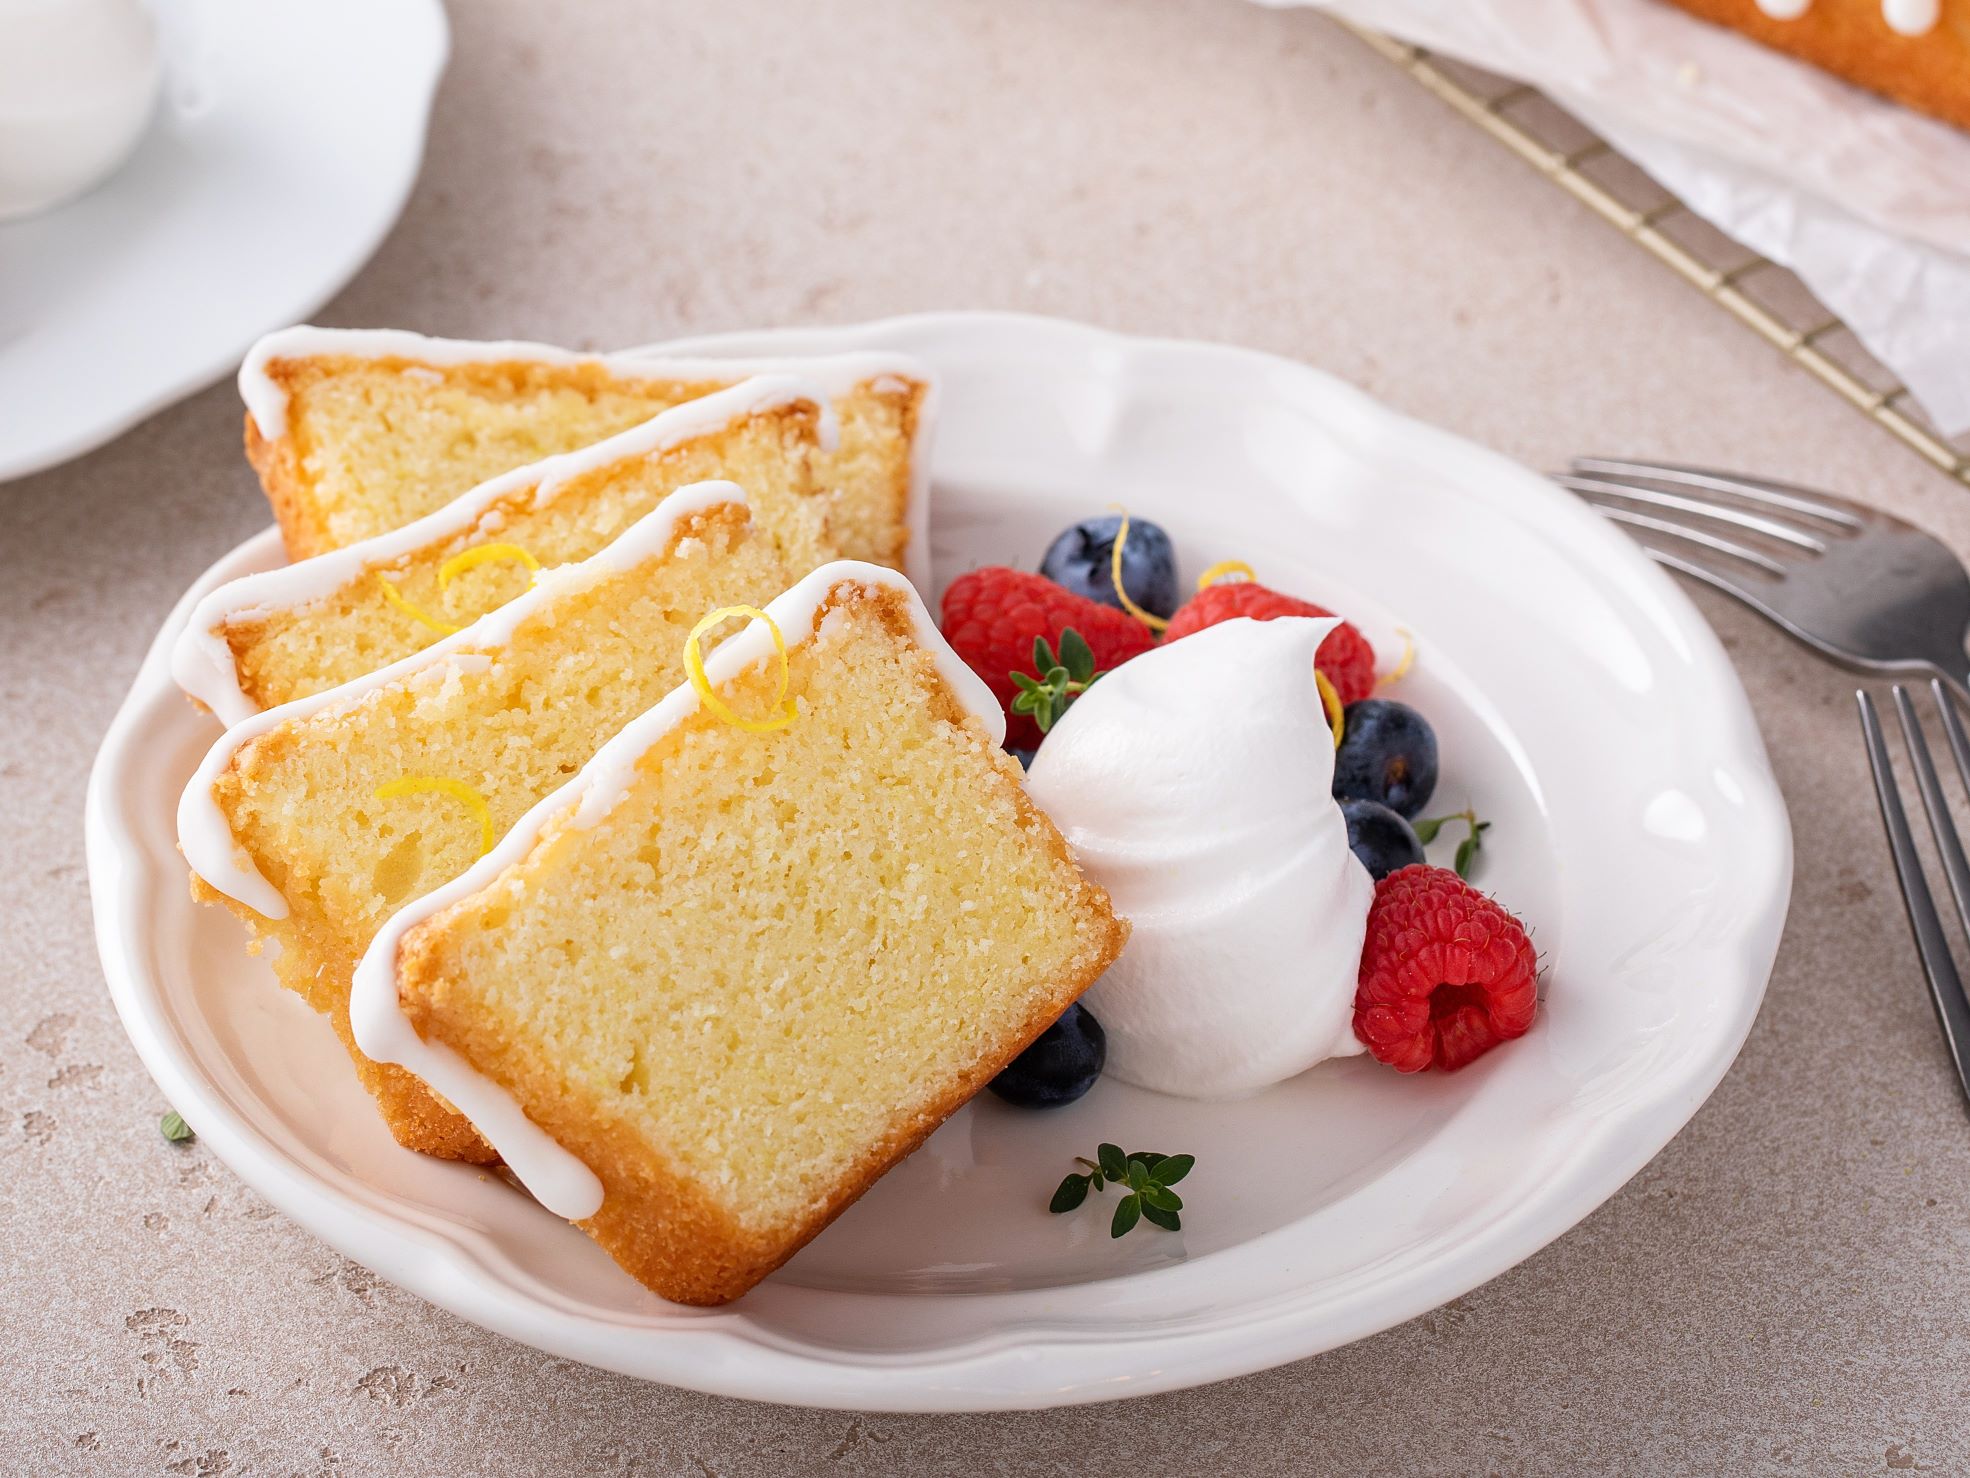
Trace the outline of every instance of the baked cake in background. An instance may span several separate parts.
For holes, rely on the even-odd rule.
[[[1128,932],[1024,789],[996,700],[946,645],[906,580],[873,565],[841,563],[813,572],[715,653],[703,671],[609,743],[569,786],[544,802],[467,874],[406,908],[383,927],[360,966],[353,1004],[355,1036],[366,1052],[410,1066],[469,1116],[544,1205],[581,1223],[628,1272],[665,1298],[707,1305],[734,1299],[794,1253],[1054,1022],[1118,954]]]
[[[707,609],[766,599],[793,578],[773,543],[753,525],[744,496],[732,483],[707,483],[676,492],[592,560],[547,573],[535,589],[448,640],[355,683],[235,725],[211,750],[181,801],[179,830],[198,898],[222,903],[245,922],[257,943],[274,940],[276,976],[332,1020],[396,1138],[410,1149],[486,1163],[496,1158],[470,1124],[402,1068],[372,1062],[357,1052],[349,1035],[348,994],[353,968],[376,931],[400,905],[463,872],[532,805],[564,783],[610,736],[684,680],[680,654],[691,627]]]
[[[817,462],[817,475],[833,501],[832,524],[843,552],[924,577],[921,523],[906,516],[921,500],[925,451],[918,441],[928,420],[932,378],[925,366],[905,356],[872,352],[776,361],[667,360],[628,355],[593,356],[532,343],[444,340],[396,330],[336,330],[302,326],[267,335],[252,348],[240,371],[247,451],[277,516],[290,559],[300,559],[385,533],[439,508],[468,489],[522,465],[574,450],[646,421],[659,412],[762,372],[795,372],[817,384],[832,401],[841,429],[840,443]]]
[[[1669,0],[1673,4],[1704,19],[1738,31],[1896,101],[1962,127],[1970,129],[1970,0]]]
[[[402,529],[292,565],[233,581],[201,598],[173,655],[173,674],[188,693],[226,722],[336,686],[417,651],[528,588],[531,566],[546,567],[586,559],[681,486],[718,477],[746,486],[755,519],[794,576],[837,556],[830,523],[839,503],[829,499],[814,463],[836,439],[834,412],[810,381],[771,374],[681,405],[600,443],[496,477]]]

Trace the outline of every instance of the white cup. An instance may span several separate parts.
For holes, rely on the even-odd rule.
[[[74,198],[114,172],[134,149],[152,114],[160,84],[160,57],[154,20],[140,0],[0,0],[0,222],[39,212]]]

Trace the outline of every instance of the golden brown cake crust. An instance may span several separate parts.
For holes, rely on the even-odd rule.
[[[840,555],[831,528],[834,506],[814,470],[821,407],[802,400],[736,413],[721,425],[648,453],[626,454],[560,480],[547,504],[537,503],[538,477],[528,478],[460,524],[387,555],[366,558],[332,590],[226,617],[211,630],[228,646],[240,691],[263,711],[326,690],[434,644],[447,630],[390,609],[378,584],[381,578],[429,610],[445,611],[442,561],[491,536],[517,541],[548,565],[589,558],[666,495],[696,481],[729,476],[744,483],[759,521],[779,542],[791,567],[805,570]],[[524,588],[524,579],[515,575],[495,605]]]
[[[1786,21],[1767,15],[1754,0],[1669,0],[1673,4],[1705,20],[1741,32],[1769,46],[1809,62],[1858,85],[1963,128],[1970,128],[1970,0],[1943,0],[1941,20],[1935,29],[1918,37],[1901,36],[1886,24],[1880,0],[1815,0],[1804,16]]]
[[[317,555],[402,526],[488,478],[628,429],[667,409],[728,387],[733,381],[666,380],[629,375],[605,361],[490,360],[437,364],[405,357],[330,354],[269,359],[261,369],[288,406],[284,432],[270,441],[249,412],[243,433],[247,458],[258,474],[291,561]],[[902,569],[910,536],[909,512],[918,428],[931,387],[909,374],[881,373],[837,395],[842,434],[838,450],[817,456],[816,469],[833,494],[844,534],[844,554]],[[457,408],[460,395],[496,419],[482,441],[476,431],[439,459],[468,463],[354,483],[347,433],[415,444],[421,438],[358,391],[362,384],[408,392],[412,405],[398,408],[415,421],[429,390]],[[542,422],[496,420],[542,397],[558,408]],[[500,436],[499,425],[531,447],[525,456]],[[573,426],[562,419],[571,406],[584,407]],[[338,430],[337,415],[355,420]]]
[[[282,535],[284,548],[290,561],[299,561],[334,547],[325,530],[318,526],[312,516],[313,504],[306,498],[293,441],[287,438],[272,442],[264,437],[250,411],[245,416],[244,436],[246,457],[257,474]],[[284,362],[269,365],[269,374],[284,385]]]
[[[309,446],[305,402],[310,388],[354,367],[387,375],[434,371],[436,367],[416,359],[398,356],[355,359],[342,354],[268,360],[263,373],[277,386],[288,405],[287,433],[273,442],[264,437],[250,411],[245,418],[245,449],[278,523],[289,560],[295,561],[345,546],[351,540],[330,526],[331,511],[322,505],[307,473]],[[729,380],[663,381],[622,376],[596,360],[564,364],[516,360],[471,362],[443,367],[447,380],[471,386],[495,400],[516,398],[539,389],[570,391],[590,399],[609,390],[647,397],[648,403],[610,429],[621,430],[664,409],[727,388]],[[473,478],[464,485],[441,489],[425,512],[464,491]],[[401,522],[357,530],[358,537],[369,537]],[[610,431],[600,429],[593,438],[599,440]]]
[[[1015,761],[992,746],[953,694],[939,684],[935,706],[938,716],[971,732],[1016,810],[1020,828],[1044,846],[1075,884],[1076,897],[1064,909],[1077,919],[1080,967],[1052,983],[1027,1018],[935,1101],[896,1123],[865,1151],[821,1203],[792,1225],[747,1230],[632,1131],[605,1118],[553,1063],[456,998],[450,987],[444,937],[449,918],[473,909],[474,899],[462,900],[407,932],[396,961],[403,1009],[420,1036],[445,1044],[516,1097],[531,1119],[593,1171],[605,1187],[602,1209],[582,1226],[632,1276],[662,1297],[686,1304],[719,1305],[737,1298],[799,1251],[1010,1063],[1107,969],[1128,939],[1128,925],[1114,914],[1106,891],[1080,872],[1061,833],[1027,796]],[[915,638],[902,594],[856,588],[823,604],[816,623],[841,599],[876,603],[885,626],[905,641]],[[552,822],[532,849],[537,852],[554,847],[558,831]],[[677,736],[659,740],[653,755]]]

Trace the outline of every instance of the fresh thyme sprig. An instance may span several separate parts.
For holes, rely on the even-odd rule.
[[[1070,627],[1061,631],[1058,655],[1043,635],[1034,639],[1034,674],[1015,671],[1008,675],[1019,690],[1011,705],[1012,713],[1030,715],[1043,735],[1049,731],[1073,701],[1102,675],[1096,668],[1092,650],[1078,631]]]
[[[1086,1173],[1069,1173],[1058,1186],[1048,1206],[1052,1213],[1067,1213],[1081,1206],[1091,1188],[1101,1193],[1109,1182],[1128,1189],[1117,1205],[1110,1224],[1111,1238],[1122,1238],[1142,1220],[1169,1231],[1180,1230],[1183,1201],[1170,1187],[1183,1179],[1195,1164],[1194,1156],[1184,1154],[1171,1156],[1153,1152],[1124,1152],[1112,1143],[1100,1144],[1095,1161],[1076,1156],[1076,1162],[1087,1167]]]
[[[1464,821],[1470,832],[1459,845],[1454,858],[1454,869],[1461,878],[1468,879],[1473,865],[1483,845],[1482,834],[1490,828],[1491,822],[1479,820],[1472,807],[1465,810],[1434,818],[1421,818],[1412,824],[1419,841],[1426,845],[1434,841],[1442,827],[1449,822]]]

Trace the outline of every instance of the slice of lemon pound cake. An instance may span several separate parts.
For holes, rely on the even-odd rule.
[[[572,784],[544,801],[468,873],[399,913],[379,934],[358,970],[353,1027],[364,1051],[411,1067],[465,1112],[548,1209],[578,1221],[631,1275],[670,1300],[712,1305],[734,1299],[790,1256],[1033,1041],[1117,956],[1128,931],[1025,791],[1018,766],[999,746],[1005,720],[995,700],[942,640],[907,581],[875,566],[843,562],[811,574],[716,651],[698,675],[609,743]]]
[[[517,467],[594,443],[679,404],[765,371],[795,372],[821,385],[840,420],[841,441],[817,460],[842,551],[928,578],[921,508],[932,387],[928,369],[906,356],[874,352],[784,360],[727,361],[584,355],[539,344],[434,339],[407,332],[299,327],[266,336],[251,350],[240,372],[248,453],[279,520],[291,559],[349,545],[409,523],[477,484]]]
[[[795,577],[837,556],[813,459],[838,440],[834,416],[817,387],[791,376],[762,376],[666,412],[593,446],[504,474],[402,529],[332,553],[230,582],[200,599],[172,656],[179,685],[226,722],[337,686],[430,645],[526,589],[537,569],[588,558],[682,485],[724,477],[745,486],[755,522]]]
[[[713,482],[678,491],[590,561],[547,573],[536,588],[461,633],[353,684],[251,718],[231,730],[209,753],[180,803],[180,835],[199,897],[222,902],[246,922],[256,941],[277,941],[274,969],[280,981],[330,1017],[399,1142],[440,1156],[488,1161],[495,1157],[470,1124],[407,1072],[365,1059],[349,1040],[348,994],[353,968],[374,933],[400,905],[465,870],[532,805],[564,783],[609,738],[683,679],[679,655],[691,626],[708,608],[764,598],[791,578],[773,542],[760,534],[736,485]]]

